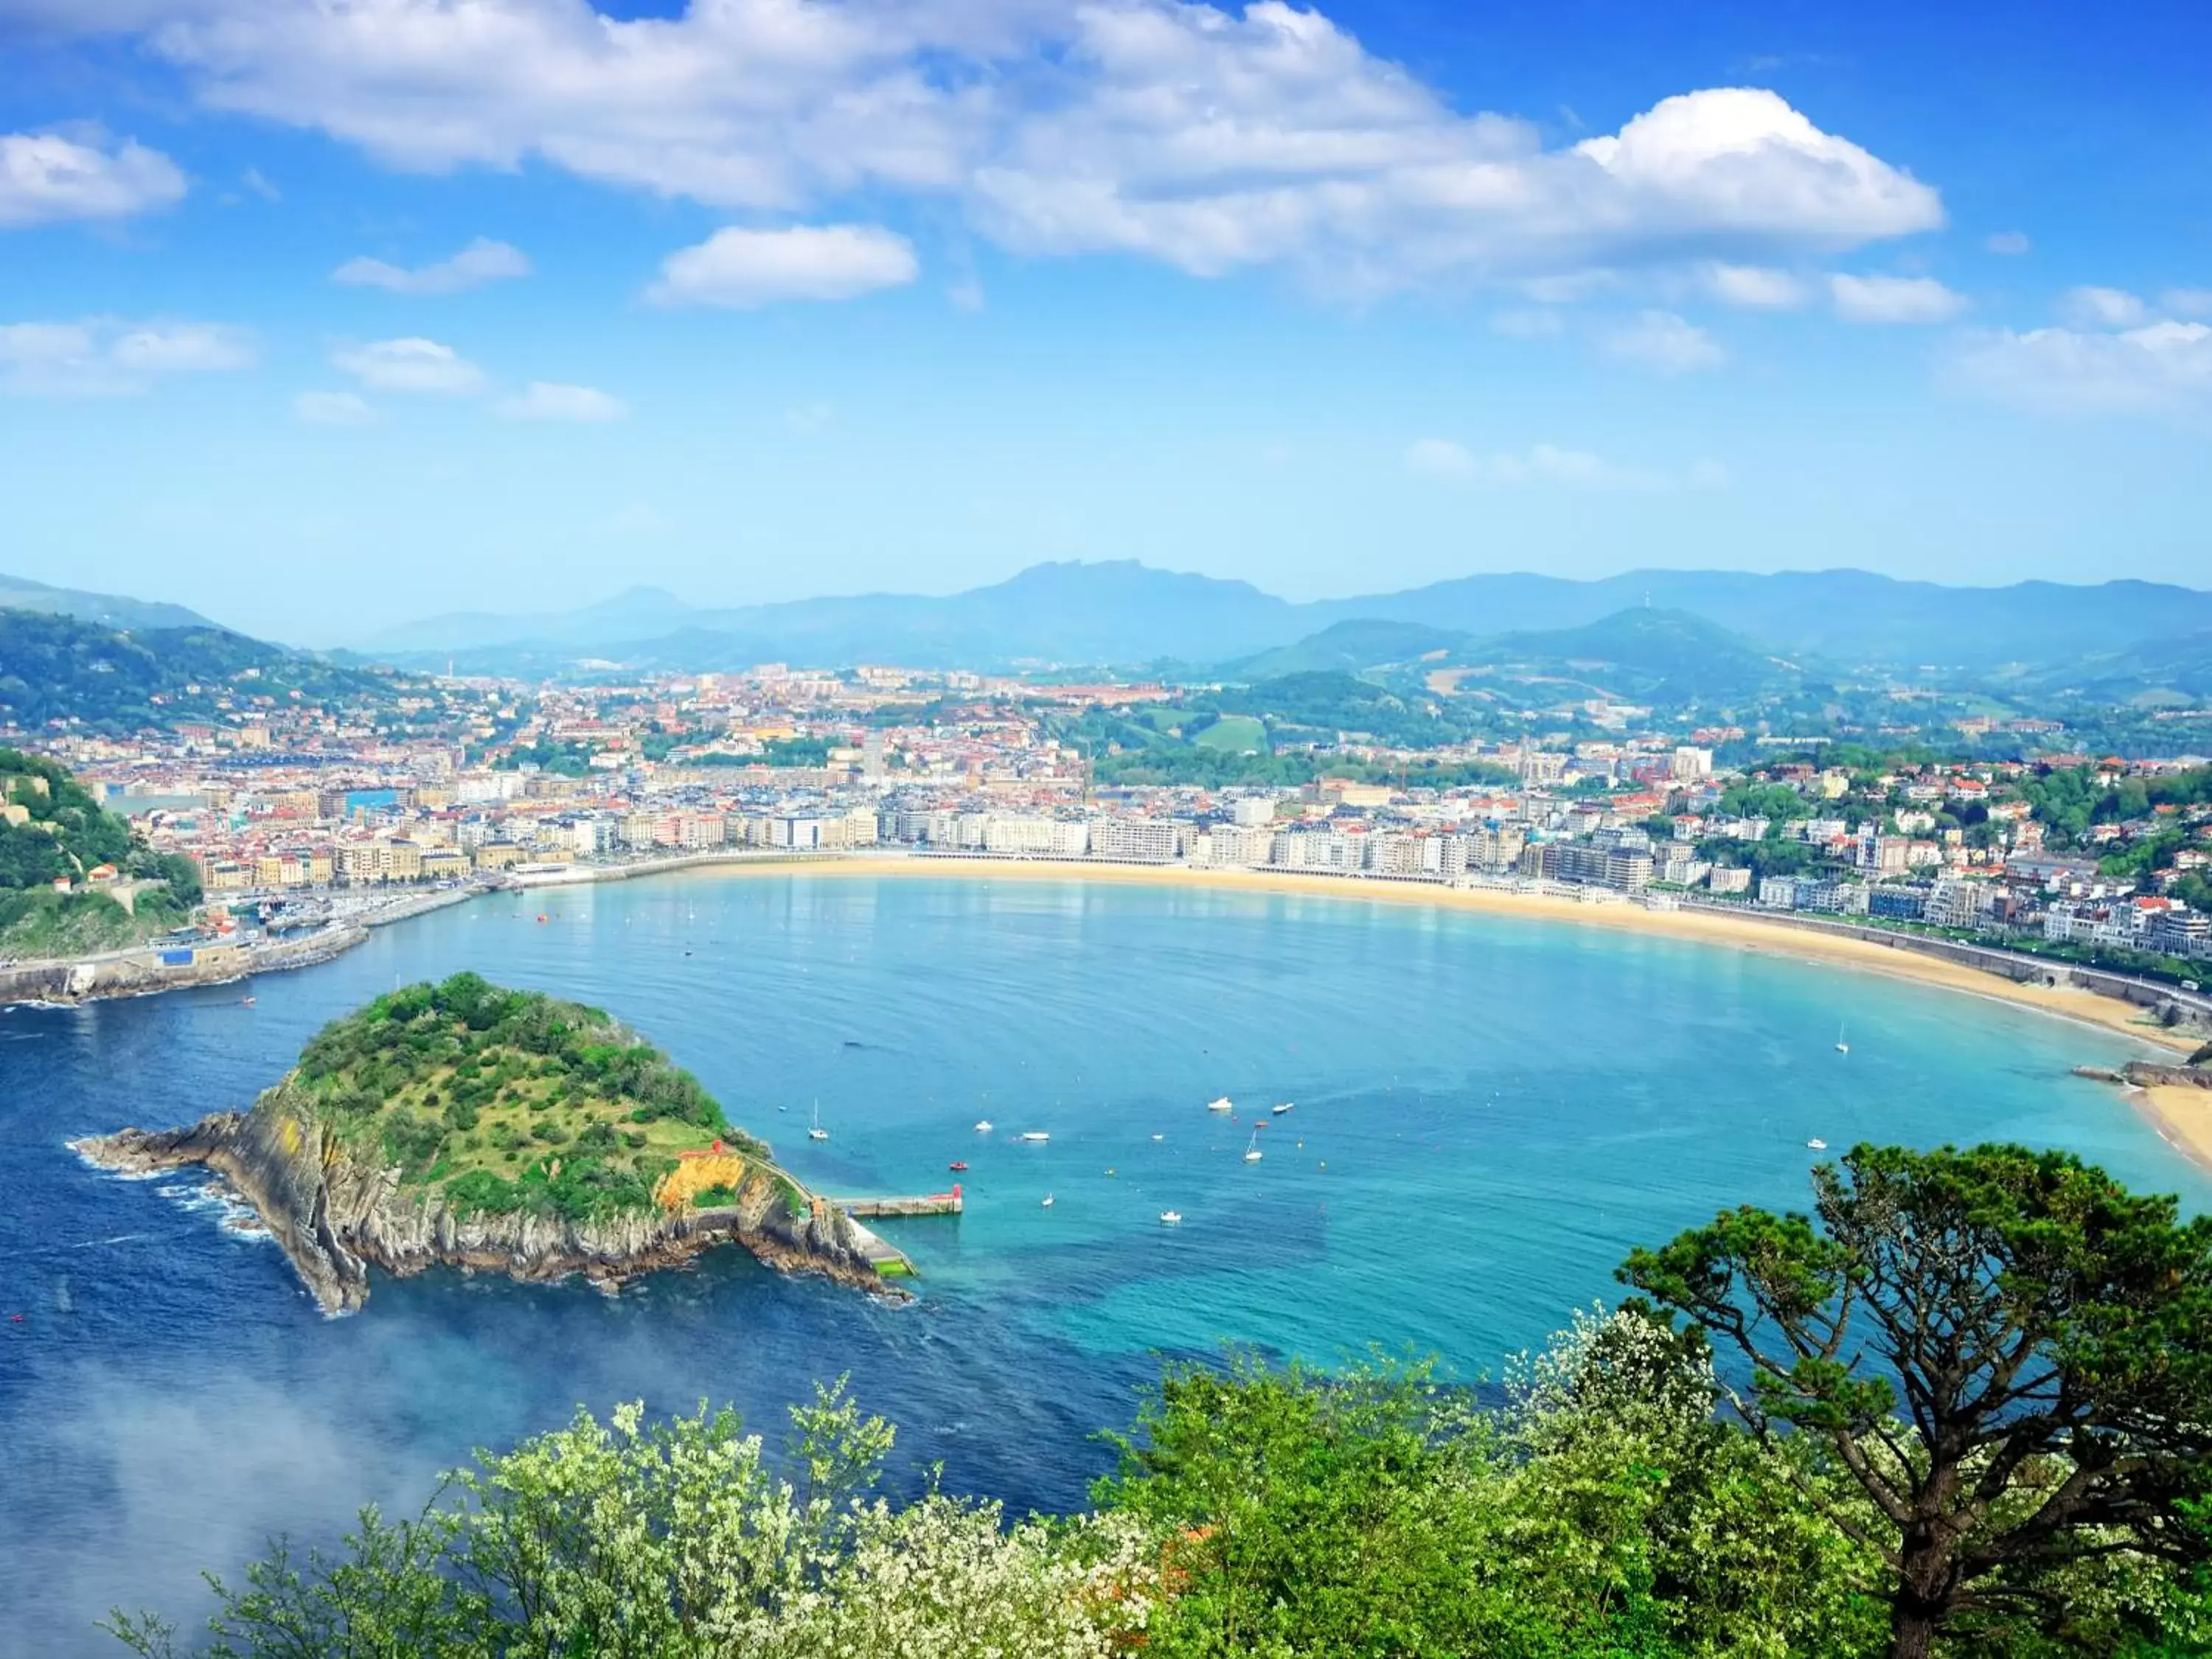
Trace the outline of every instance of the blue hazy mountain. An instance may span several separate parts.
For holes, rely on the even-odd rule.
[[[546,672],[590,655],[642,669],[721,670],[771,659],[821,666],[876,659],[920,666],[1004,667],[1018,664],[1229,664],[1280,647],[1304,647],[1310,668],[1340,668],[1379,646],[1378,660],[1395,660],[1415,635],[1328,635],[1339,623],[1400,624],[1481,639],[1580,628],[1640,608],[1689,614],[1770,652],[1814,656],[1841,665],[1994,670],[2009,664],[2060,664],[2212,629],[2212,592],[2136,580],[2081,586],[2034,581],[1995,588],[1943,586],[1850,569],[1769,574],[1647,570],[1587,582],[1529,574],[1486,574],[1357,598],[1295,605],[1249,585],[1120,562],[1038,564],[1003,582],[948,596],[870,594],[725,609],[690,608],[664,591],[641,587],[579,611],[535,616],[448,615],[355,641],[366,653],[425,667],[448,655],[482,671]]]
[[[118,629],[204,629],[216,626],[204,617],[181,605],[56,586],[0,574],[0,610],[26,611],[68,617]]]

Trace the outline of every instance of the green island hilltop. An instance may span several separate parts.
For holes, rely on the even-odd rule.
[[[396,989],[321,1030],[289,1073],[242,1113],[220,1113],[180,1130],[123,1132],[77,1143],[96,1162],[135,1171],[204,1164],[250,1201],[327,1310],[347,1310],[366,1299],[368,1266],[404,1274],[441,1264],[540,1279],[580,1272],[608,1285],[732,1240],[777,1269],[821,1273],[872,1290],[888,1291],[884,1274],[908,1270],[904,1259],[777,1165],[767,1143],[735,1127],[696,1079],[603,1010],[462,975]]]
[[[659,1192],[691,1153],[720,1164],[770,1164],[768,1146],[730,1125],[721,1108],[692,1076],[601,1010],[535,993],[507,990],[466,973],[393,991],[324,1029],[304,1049],[290,1083],[299,1103],[349,1144],[371,1147],[399,1172],[402,1190],[435,1188],[457,1214],[516,1212],[586,1221],[659,1207]],[[688,1196],[709,1203],[717,1192],[704,1188]]]

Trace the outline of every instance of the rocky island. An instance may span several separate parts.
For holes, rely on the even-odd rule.
[[[732,1241],[780,1271],[812,1273],[884,1295],[903,1296],[882,1271],[903,1262],[849,1217],[778,1167],[767,1144],[732,1127],[699,1082],[602,1010],[502,988],[468,973],[396,990],[319,1032],[291,1071],[244,1112],[222,1112],[180,1129],[122,1132],[73,1143],[92,1162],[134,1173],[204,1165],[254,1207],[325,1312],[351,1311],[366,1301],[371,1266],[401,1277],[441,1265],[543,1281],[579,1273],[606,1286]]]

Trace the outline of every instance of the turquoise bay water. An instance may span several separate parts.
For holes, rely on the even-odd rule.
[[[325,1537],[362,1502],[419,1503],[435,1468],[562,1419],[578,1402],[732,1401],[773,1434],[781,1406],[837,1373],[902,1426],[902,1474],[942,1459],[947,1486],[1039,1508],[1075,1504],[1106,1457],[1091,1431],[1124,1422],[1159,1352],[1209,1352],[1228,1340],[1328,1360],[1377,1345],[1439,1353],[1462,1376],[1487,1372],[1601,1297],[1622,1255],[1741,1200],[1803,1204],[1808,1141],[2013,1139],[2075,1147],[2133,1183],[2212,1203],[2212,1184],[2176,1158],[2115,1092],[2067,1073],[2141,1052],[2128,1040],[1958,994],[1681,941],[1340,898],[1043,881],[696,874],[484,901],[391,928],[337,963],[233,989],[0,1018],[0,1146],[12,1171],[0,1228],[0,1651],[100,1651],[87,1623],[114,1601],[196,1613],[195,1570],[233,1567],[274,1530]],[[319,1319],[273,1248],[228,1236],[197,1178],[126,1183],[84,1168],[61,1145],[74,1133],[179,1121],[250,1101],[320,1024],[395,983],[464,969],[605,1006],[665,1046],[807,1180],[835,1194],[933,1192],[967,1160],[965,1217],[884,1224],[923,1269],[919,1302],[898,1310],[815,1282],[780,1280],[731,1251],[608,1299],[580,1286],[526,1287],[445,1274],[378,1285],[358,1318]],[[1232,1122],[1203,1109],[1218,1094],[1237,1102]],[[830,1140],[804,1134],[816,1101]]]

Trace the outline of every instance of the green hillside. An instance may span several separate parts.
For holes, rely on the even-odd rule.
[[[201,895],[198,872],[187,858],[155,854],[135,841],[126,821],[106,811],[58,762],[0,748],[0,799],[15,811],[0,816],[0,953],[15,957],[76,954],[131,944],[180,925]],[[106,892],[57,892],[52,884],[59,878],[76,883],[102,865],[114,866],[126,885],[128,904]]]
[[[191,720],[219,720],[258,697],[328,706],[386,702],[401,684],[385,673],[346,668],[210,625],[125,633],[95,623],[42,611],[0,608],[0,722],[33,731],[62,720],[83,729],[118,735]]]
[[[1569,679],[1635,701],[1675,704],[1694,702],[1740,701],[1785,691],[1804,678],[1800,666],[1771,656],[1744,637],[1686,611],[1639,607],[1624,611],[1582,627],[1509,634],[1469,642],[1450,652],[1451,665]]]
[[[730,1127],[720,1108],[692,1076],[601,1010],[532,993],[507,990],[466,972],[439,983],[404,987],[327,1026],[307,1045],[295,1073],[262,1100],[267,1109],[304,1109],[352,1143],[401,1168],[403,1186],[440,1191],[459,1212],[530,1213],[583,1220],[656,1208],[655,1191],[684,1151],[705,1148],[718,1137],[738,1159],[768,1164],[768,1148]]]
[[[1340,623],[1292,644],[1221,665],[1222,674],[1253,683],[1297,674],[1320,672],[1351,672],[1386,665],[1410,665],[1466,644],[1471,636],[1462,631],[1433,628],[1417,623],[1373,620],[1352,620]]]

